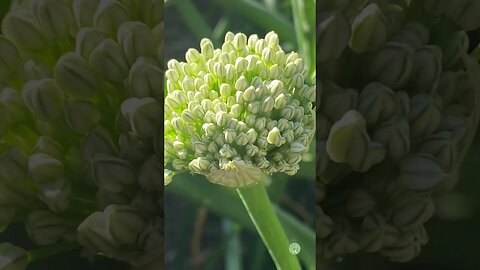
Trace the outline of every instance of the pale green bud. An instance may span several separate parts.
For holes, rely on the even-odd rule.
[[[205,38],[203,39],[202,39],[200,44],[201,50],[202,55],[206,58],[204,59],[209,59],[213,58],[214,54],[214,49],[213,44],[210,39]]]
[[[320,23],[317,28],[317,62],[325,62],[331,59],[338,59],[344,51],[348,44],[349,39],[351,30],[350,29],[350,25],[348,21],[341,12],[336,12],[331,14],[331,15],[324,19],[320,19]]]
[[[122,24],[118,30],[117,36],[117,40],[124,52],[128,63],[131,65],[140,57],[146,57],[153,56],[154,50],[154,38],[152,32],[148,27],[148,26],[140,22],[129,21]]]
[[[72,53],[65,53],[56,63],[54,70],[55,78],[59,86],[66,91],[68,95],[75,97],[90,97],[95,94],[97,85],[97,80],[95,76],[85,60],[76,54]]]
[[[3,258],[0,262],[0,269],[11,270],[26,270],[29,261],[27,252],[23,248],[13,245],[9,243],[0,243],[0,256]]]
[[[257,63],[259,59],[258,58],[256,55],[249,55],[244,59],[246,59],[248,63],[247,67],[247,71],[255,71],[257,67],[256,66]]]
[[[270,113],[274,107],[275,103],[274,99],[273,98],[269,96],[263,101],[262,106],[262,111],[265,113]]]
[[[376,50],[387,40],[387,21],[378,5],[375,3],[371,3],[364,8],[357,16],[352,23],[352,32],[349,41],[349,45],[352,50],[357,53],[371,52]]]
[[[33,180],[38,182],[43,183],[51,182],[63,177],[64,171],[64,167],[63,163],[59,160],[55,159],[55,158],[43,153],[37,153],[30,156],[28,163],[28,167],[29,171]]]
[[[5,82],[19,67],[21,62],[19,53],[15,45],[11,41],[4,37],[0,35],[0,82]]]
[[[133,91],[134,96],[142,98],[145,97],[152,96],[159,99],[163,96],[163,80],[162,76],[158,76],[158,74],[163,74],[162,69],[149,59],[146,59],[140,56],[132,66],[129,73],[129,81]],[[180,99],[181,104],[186,102],[186,96],[175,96]]]
[[[36,114],[40,119],[47,120],[51,120],[58,116],[63,106],[63,102],[64,98],[63,93],[53,79],[42,79],[40,80],[36,80],[25,83],[23,87],[22,92],[23,99],[28,108]]]
[[[93,69],[100,74],[107,80],[114,83],[122,83],[127,76],[129,69],[123,52],[118,43],[111,39],[106,39],[99,44],[92,52],[89,58],[89,62]]]
[[[292,64],[291,62],[287,64],[283,72],[284,77],[289,78],[295,74],[297,69],[297,67],[293,62]]]
[[[162,116],[162,107],[160,103],[156,100],[152,98],[148,97],[146,98],[130,98],[124,101],[121,105],[121,111],[124,116],[129,122],[133,132],[141,137],[149,137],[153,136],[154,132],[158,127],[159,120]]]
[[[33,3],[33,9],[34,13],[43,32],[49,37],[54,38],[58,38],[66,36],[70,31],[70,29],[73,24],[73,18],[70,7],[66,3],[61,1],[51,0],[39,0],[34,2]]]
[[[246,71],[248,66],[248,62],[245,58],[241,57],[240,57],[235,60],[235,68],[238,73],[241,73]],[[243,76],[243,75],[241,77],[245,78]]]
[[[128,161],[118,158],[102,154],[98,154],[93,157],[92,164],[92,171],[95,183],[102,189],[112,192],[121,192],[125,186],[133,184],[136,181],[135,172],[132,166]]]
[[[252,102],[256,100],[255,87],[253,86],[251,86],[246,89],[245,90],[243,95],[243,99],[247,102]]]
[[[65,228],[63,219],[55,214],[48,211],[40,210],[29,213],[27,218],[25,222],[26,229],[29,236],[36,244],[41,245],[49,245],[58,242],[63,234],[65,233],[66,228]]]
[[[280,130],[276,127],[275,127],[269,131],[267,138],[267,142],[270,144],[277,146],[277,147],[281,145],[281,134]]]
[[[64,179],[60,179],[54,182],[44,184],[40,190],[38,195],[39,199],[43,201],[47,205],[49,209],[55,212],[63,212],[68,208],[69,204],[69,198],[71,195],[71,186],[69,182]]]
[[[285,65],[286,59],[286,55],[284,51],[282,50],[278,50],[280,51],[275,52],[272,62],[282,67]]]
[[[31,10],[25,7],[21,7],[10,12],[6,14],[2,22],[2,33],[17,46],[28,50],[37,51],[42,49],[46,46],[46,42],[45,38],[41,32],[38,22],[32,13]]]
[[[250,49],[250,50],[254,50],[255,49],[255,45],[259,38],[258,35],[254,34],[255,35],[250,35],[248,39],[247,44]]]
[[[413,63],[413,50],[407,45],[391,42],[388,43],[371,58],[368,68],[369,73],[380,82],[385,84],[390,87],[395,88],[399,88],[406,84],[410,77]]]
[[[246,35],[242,33],[237,33],[234,37],[232,41],[232,43],[236,50],[238,51],[242,50],[246,47],[247,39]]]
[[[100,114],[96,106],[89,102],[75,102],[71,101],[66,103],[64,109],[65,119],[67,123],[75,132],[82,133],[86,133],[94,126],[100,121]]]
[[[435,160],[435,158],[430,155],[424,154],[413,154],[407,157],[406,157],[400,161],[399,166],[400,173],[398,179],[400,185],[409,190],[424,192],[429,191],[433,189],[446,179],[446,174]]]
[[[111,0],[101,0],[95,12],[93,19],[93,24],[94,28],[105,33],[111,37],[115,36],[121,24],[129,20],[129,14],[127,10],[124,5],[117,1]]]

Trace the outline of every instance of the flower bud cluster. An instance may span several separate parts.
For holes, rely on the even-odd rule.
[[[397,262],[405,262],[415,258],[429,239],[423,225],[433,216],[435,208],[434,196],[453,187],[458,179],[458,170],[475,130],[479,113],[478,100],[480,92],[475,86],[477,64],[467,56],[468,40],[466,31],[480,28],[480,22],[472,9],[479,1],[369,1],[322,1],[318,11],[320,22],[317,27],[317,83],[322,95],[318,106],[317,183],[317,234],[319,246],[317,250],[320,256],[330,259],[359,251],[377,252]]]
[[[163,112],[163,0],[130,1],[126,0],[29,0],[8,12],[1,24],[0,47],[0,171],[0,208],[5,209],[0,216],[0,227],[2,231],[14,220],[23,219],[28,235],[38,245],[78,241],[88,254],[99,254],[128,262],[139,269],[157,269],[161,264],[163,235],[162,216],[162,169],[160,161],[161,119]]]
[[[169,61],[166,76],[167,95],[165,99],[165,164],[171,164],[173,171],[185,171],[205,175],[209,181],[226,186],[237,187],[248,185],[262,180],[268,175],[279,172],[292,175],[297,172],[303,155],[308,149],[315,132],[315,123],[313,103],[316,97],[315,85],[310,85],[306,82],[303,61],[296,52],[285,53],[279,45],[279,39],[276,33],[270,31],[263,39],[254,34],[248,37],[244,34],[228,32],[221,48],[215,49],[210,39],[201,39],[199,50],[193,48],[188,50],[185,55],[186,62],[180,62],[174,59]],[[169,180],[173,175],[170,171],[168,175]]]

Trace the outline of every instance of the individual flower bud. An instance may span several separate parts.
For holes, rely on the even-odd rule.
[[[166,169],[164,171],[164,185],[168,185],[173,179],[174,174],[173,171]]]
[[[412,154],[401,160],[399,164],[399,170],[400,172],[397,180],[401,186],[409,190],[423,192],[431,191],[446,179],[446,175],[433,156],[426,154]]]
[[[103,154],[98,154],[93,157],[92,162],[92,174],[96,184],[102,189],[112,192],[121,192],[126,185],[130,185],[135,183],[135,173],[132,166],[126,161],[122,159],[117,158]]]
[[[103,212],[103,216],[105,220],[106,229],[109,235],[114,242],[120,245],[124,244],[129,245],[134,244],[137,237],[143,229],[145,225],[145,219],[140,215],[135,207],[128,205],[109,205]]]
[[[62,162],[46,154],[42,153],[38,153],[30,156],[28,163],[29,172],[33,180],[42,183],[46,183],[54,181],[58,179],[63,176],[64,172],[64,166]]]
[[[85,160],[89,160],[97,154],[115,155],[117,151],[110,135],[107,130],[101,127],[97,127],[88,133],[84,140],[83,145],[83,155],[82,155]]]
[[[353,165],[353,169],[358,172],[367,172],[372,166],[381,162],[384,158],[386,154],[386,149],[382,144],[375,142],[369,142],[367,150],[365,155],[363,159],[360,164]]]
[[[75,19],[77,23],[80,27],[89,27],[93,26],[93,21],[94,15],[99,3],[100,3],[100,0],[73,0],[73,11]]]
[[[54,69],[55,79],[60,87],[70,96],[75,97],[90,97],[94,95],[96,91],[97,81],[92,71],[85,60],[76,54],[72,53],[65,53],[57,62]]]
[[[391,224],[388,224],[384,218],[380,213],[376,212],[369,215],[365,216],[362,222],[361,228],[360,241],[361,245],[366,251],[371,252],[377,252],[384,247],[392,244],[396,242],[400,234],[397,228]]]
[[[87,102],[78,102],[70,101],[66,103],[64,109],[65,119],[67,123],[74,131],[82,134],[86,133],[100,121],[100,114],[98,110],[94,104]]]
[[[148,148],[144,142],[138,137],[129,132],[126,132],[119,135],[119,151],[120,157],[127,160],[133,164],[143,163],[148,152]]]
[[[381,124],[375,127],[372,137],[374,141],[382,143],[387,148],[387,152],[388,156],[394,160],[397,160],[405,156],[409,152],[411,144],[409,136],[410,134],[410,128],[408,122],[403,118],[398,120],[392,120]]]
[[[268,143],[278,147],[280,146],[282,141],[281,139],[281,135],[280,130],[276,127],[273,128],[273,129],[269,131],[267,138]]]
[[[246,35],[242,33],[236,33],[232,41],[232,43],[236,50],[238,51],[242,50],[246,47],[247,39]]]
[[[89,62],[96,72],[100,74],[107,80],[114,83],[122,83],[127,76],[129,68],[127,63],[123,52],[118,43],[111,39],[106,39],[99,44],[92,52],[89,58]]]
[[[352,24],[352,29],[349,41],[349,46],[353,51],[357,53],[371,52],[380,48],[386,41],[388,32],[387,25],[387,21],[380,8],[376,3],[371,3],[364,8],[361,13],[357,15]]]
[[[0,82],[4,82],[19,68],[21,61],[19,53],[15,45],[11,41],[4,37],[0,35]]]
[[[395,112],[395,108],[396,102],[395,93],[389,88],[377,82],[372,82],[365,87],[362,91],[360,95],[359,100],[358,111],[362,114],[366,121],[367,125],[372,125],[383,122],[392,117]]]
[[[360,247],[359,244],[354,237],[352,227],[347,219],[341,219],[339,220],[334,220],[335,225],[333,231],[330,235],[328,239],[328,245],[331,251],[336,254],[346,254],[353,253],[359,250]]]
[[[357,107],[359,96],[358,91],[351,89],[343,89],[333,83],[329,82],[324,85],[324,91],[320,106],[324,115],[328,117],[328,119],[332,121],[336,121],[340,119],[347,111],[358,108]]]
[[[210,39],[205,38],[201,40],[200,46],[202,55],[206,58],[204,59],[210,59],[214,57],[214,49],[213,44]]]
[[[22,151],[20,149],[13,146],[9,146],[2,154],[0,161],[0,179],[5,179],[18,182],[28,180],[28,156]]]
[[[317,63],[326,62],[327,60],[338,59],[344,51],[348,44],[351,30],[350,25],[348,21],[341,12],[336,12],[329,14],[328,18],[320,19],[320,23],[317,27]]]
[[[423,136],[428,135],[435,131],[438,127],[440,123],[441,119],[441,115],[439,110],[436,105],[431,98],[425,95],[420,94],[412,97],[410,101],[410,112],[408,118],[410,125],[410,133],[412,138],[417,138]]]
[[[457,149],[455,139],[452,133],[447,131],[443,131],[432,135],[426,138],[418,147],[418,151],[423,153],[427,153],[435,157],[440,166],[445,170],[450,170],[456,165],[458,161],[457,156]]]
[[[346,163],[356,167],[360,166],[367,152],[369,143],[368,135],[366,132],[366,123],[362,116],[356,111],[352,110],[345,113],[342,118],[333,125],[331,129],[328,137],[326,146],[329,157],[334,161],[340,163]]]
[[[52,138],[47,136],[43,136],[39,137],[33,150],[33,153],[42,153],[54,158],[58,160],[62,160],[64,156],[64,152],[62,146],[56,141]]]
[[[0,90],[0,113],[3,115],[8,115],[8,119],[4,121],[13,123],[19,121],[21,121],[25,119],[29,113],[25,106],[25,105],[19,92],[12,88],[8,87]]]
[[[93,19],[93,24],[94,28],[105,33],[111,37],[115,36],[121,24],[129,20],[129,14],[125,7],[120,2],[113,0],[101,0],[96,9]]]
[[[132,128],[134,133],[141,137],[152,137],[159,124],[159,120],[162,116],[162,109],[159,102],[152,98],[147,97],[145,98],[131,98],[124,101],[121,106],[121,111],[125,118],[128,119]]]
[[[76,41],[75,52],[79,55],[85,59],[89,59],[92,51],[103,41],[109,37],[104,33],[99,31],[92,28],[81,28],[76,35]]]
[[[389,42],[374,55],[371,59],[368,67],[368,71],[375,79],[388,86],[395,89],[403,86],[409,79],[411,74],[413,61],[413,50],[407,45],[391,42]]]
[[[26,269],[29,261],[27,252],[22,248],[5,242],[0,244],[0,256],[3,258],[0,262],[0,269],[11,270],[22,270]]]
[[[70,7],[65,3],[61,1],[51,0],[39,0],[34,2],[33,3],[33,9],[35,16],[37,19],[40,27],[47,37],[56,38],[61,38],[69,34],[70,29],[73,25],[73,18]]]
[[[471,31],[477,29],[480,25],[480,20],[477,15],[475,11],[480,8],[480,1],[474,0],[469,0],[465,1],[460,1],[449,3],[448,7],[445,10],[446,15],[450,18],[461,28],[466,31]]]
[[[63,101],[64,97],[62,92],[56,83],[53,79],[42,79],[27,82],[23,87],[22,93],[23,99],[28,108],[37,115],[40,119],[45,120],[49,120],[53,119],[58,116],[63,106]]]
[[[406,230],[414,228],[424,223],[429,220],[432,216],[435,210],[435,205],[430,195],[426,194],[414,194],[409,193],[405,194],[399,194],[399,197],[395,197],[394,206],[392,220],[393,224],[397,227]]]
[[[38,194],[39,198],[46,204],[51,211],[58,212],[63,212],[68,208],[69,204],[69,199],[71,195],[71,184],[64,179],[60,179],[54,182],[44,184],[40,190]]]
[[[65,228],[63,219],[55,214],[51,212],[42,210],[37,210],[29,214],[25,222],[27,232],[30,238],[38,245],[48,245],[53,244],[59,241],[61,237],[65,232]]]
[[[129,81],[133,91],[134,96],[141,98],[152,96],[159,100],[163,97],[163,76],[158,76],[164,73],[163,72],[162,69],[158,66],[151,60],[146,58],[140,57],[135,62],[132,66],[129,73]]]
[[[46,42],[45,38],[42,34],[39,26],[37,21],[31,11],[31,10],[25,7],[21,7],[10,12],[6,14],[2,22],[2,32],[5,37],[12,41],[17,46],[24,49],[33,51],[37,51],[42,49],[46,46]]]
[[[352,217],[356,218],[365,216],[373,211],[375,207],[375,201],[371,194],[370,195],[367,191],[358,189],[359,190],[355,190],[351,193],[345,206],[347,214]]]
[[[394,244],[384,248],[379,253],[383,255],[389,257],[391,261],[404,263],[410,261],[415,258],[419,255],[421,249],[421,245],[416,241],[417,237],[416,237],[408,231],[403,233],[399,236],[399,240]]]
[[[153,55],[154,51],[154,40],[152,32],[146,25],[140,22],[129,21],[122,24],[118,30],[117,36],[117,40],[124,52],[128,63],[131,65],[140,57],[148,57]]]
[[[442,53],[440,48],[436,46],[426,46],[416,50],[413,63],[412,75],[412,79],[415,83],[415,84],[421,92],[430,93],[437,85],[440,76],[442,72]]]
[[[50,78],[52,78],[52,70],[44,64],[42,63],[36,63],[31,60],[29,60],[25,63],[24,68],[22,73],[22,77],[24,81],[35,80]]]
[[[98,211],[91,214],[86,218],[80,224],[77,228],[76,234],[77,236],[77,241],[84,247],[88,250],[94,252],[101,252],[105,254],[114,254],[118,248],[107,231],[107,228],[104,215]]]
[[[462,62],[462,57],[464,53],[468,50],[469,44],[469,39],[467,33],[464,31],[454,31],[456,32],[445,31],[445,29],[455,29],[455,27],[450,25],[440,25],[437,31],[442,34],[432,37],[432,43],[439,46],[442,50],[443,54],[443,68],[448,69]]]

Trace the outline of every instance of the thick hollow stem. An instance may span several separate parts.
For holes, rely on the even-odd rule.
[[[248,213],[271,256],[277,268],[283,270],[301,270],[300,264],[296,256],[289,251],[290,243],[280,223],[263,184],[259,183],[252,186],[236,189]]]

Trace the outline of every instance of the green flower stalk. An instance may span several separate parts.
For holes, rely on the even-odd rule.
[[[203,38],[200,43],[200,50],[190,48],[185,55],[186,62],[170,60],[166,71],[165,122],[165,137],[164,162],[170,169],[165,171],[165,184],[169,183],[175,174],[185,172],[204,175],[210,182],[225,186],[238,188],[238,192],[258,230],[279,269],[299,269],[298,261],[288,251],[289,243],[274,213],[262,182],[267,176],[276,173],[285,173],[293,176],[298,170],[303,154],[307,152],[315,131],[315,116],[313,104],[316,98],[316,86],[306,83],[303,61],[296,52],[285,53],[280,46],[277,34],[269,31],[263,39],[254,34],[248,37],[244,34],[228,32],[220,49],[215,49],[211,41]]]

